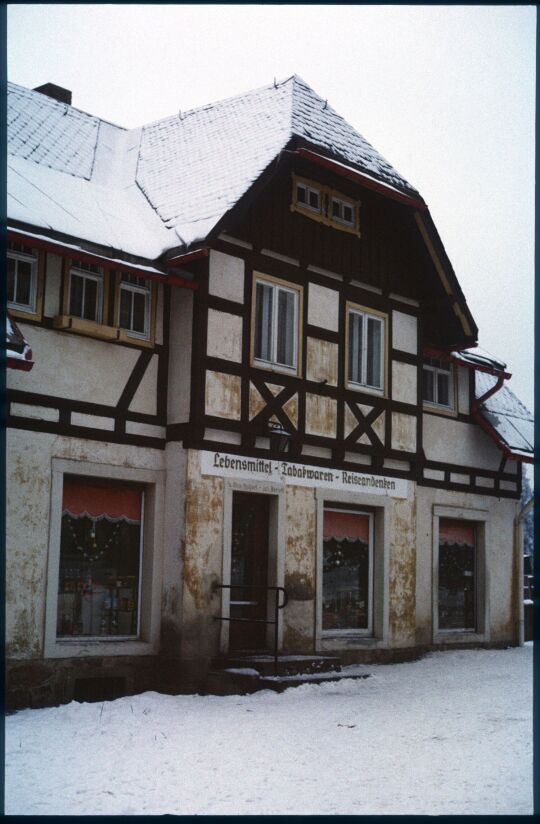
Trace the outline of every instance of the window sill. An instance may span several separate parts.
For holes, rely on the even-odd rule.
[[[154,346],[154,338],[144,338],[131,335],[124,329],[118,329],[119,335],[118,340],[124,343],[133,345],[138,346],[153,348]]]
[[[453,409],[449,407],[440,406],[423,401],[423,411],[426,413],[440,415],[448,417],[457,417],[457,410]]]
[[[281,366],[279,364],[275,364],[271,362],[260,361],[254,358],[252,366],[256,368],[264,369],[266,371],[282,374],[290,375],[295,376],[299,376],[298,369],[293,367]]]
[[[347,388],[352,391],[360,392],[372,395],[379,397],[386,397],[385,391],[383,389],[379,389],[351,382],[347,382]]]
[[[440,630],[434,634],[434,638],[433,643],[438,644],[451,644],[474,643],[482,643],[488,640],[485,634],[472,630],[462,629],[464,630]]]
[[[22,320],[41,321],[42,319],[42,314],[38,311],[34,312],[30,310],[25,310],[18,308],[13,307],[8,304],[7,309],[10,315],[15,318]]]
[[[53,327],[56,329],[67,330],[75,333],[105,340],[118,340],[120,330],[116,327],[109,326],[92,321],[79,318],[67,315],[60,315],[53,318]]]
[[[129,639],[130,640],[110,639],[105,640],[89,639],[82,643],[80,639],[75,640],[67,639],[62,640],[56,639],[45,647],[45,657],[54,658],[73,658],[139,655],[149,655],[157,653],[157,644],[145,641]]]

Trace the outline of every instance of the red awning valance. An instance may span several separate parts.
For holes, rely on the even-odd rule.
[[[474,547],[475,543],[475,526],[469,522],[463,521],[444,519],[440,519],[439,524],[439,544],[452,544],[465,545]]]
[[[141,514],[142,491],[135,488],[125,488],[113,486],[94,485],[90,482],[64,480],[62,509],[64,514],[69,514],[75,517],[87,516],[98,519],[104,517],[113,520],[124,519],[136,523],[140,522]]]
[[[325,538],[334,538],[338,540],[346,538],[350,540],[360,540],[365,542],[369,542],[369,516],[364,514],[326,510],[324,514],[323,534]]]

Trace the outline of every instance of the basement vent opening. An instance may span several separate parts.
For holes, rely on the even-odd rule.
[[[76,679],[74,684],[73,699],[78,702],[96,702],[113,700],[126,694],[126,677],[95,677],[93,678],[84,678]]]

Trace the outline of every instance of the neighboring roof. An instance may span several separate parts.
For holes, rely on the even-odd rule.
[[[525,406],[504,383],[501,388],[478,407],[478,411],[493,431],[500,443],[513,457],[531,461],[534,455],[534,421],[533,416]],[[477,371],[475,375],[475,395],[477,400],[487,393],[497,382],[497,377]]]
[[[6,353],[6,367],[20,369],[28,371],[33,367],[32,353],[31,349],[14,320],[6,314],[6,341],[5,345]]]
[[[216,103],[177,114],[138,129],[125,130],[37,92],[8,83],[8,218],[26,224],[85,240],[153,261],[165,252],[204,239],[220,220],[236,203],[294,136],[401,192],[418,197],[417,191],[355,130],[301,79],[295,75],[283,81]]]
[[[500,359],[493,356],[478,346],[473,349],[455,352],[451,353],[452,358],[456,361],[475,368],[482,367],[487,367],[496,371],[505,371],[508,365]]]

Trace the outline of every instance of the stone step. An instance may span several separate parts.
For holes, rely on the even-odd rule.
[[[329,672],[309,673],[280,676],[262,676],[255,670],[248,667],[209,671],[207,676],[204,693],[214,695],[246,695],[262,690],[270,690],[280,693],[289,688],[301,686],[306,684],[319,685],[324,683],[335,682],[348,678],[356,680],[370,677],[369,673],[351,675],[339,672]]]
[[[341,659],[336,656],[310,655],[279,655],[276,673],[273,655],[261,654],[243,654],[225,656],[214,659],[212,663],[212,670],[241,669],[249,669],[254,670],[262,676],[290,676],[310,673],[337,672],[341,671]]]

